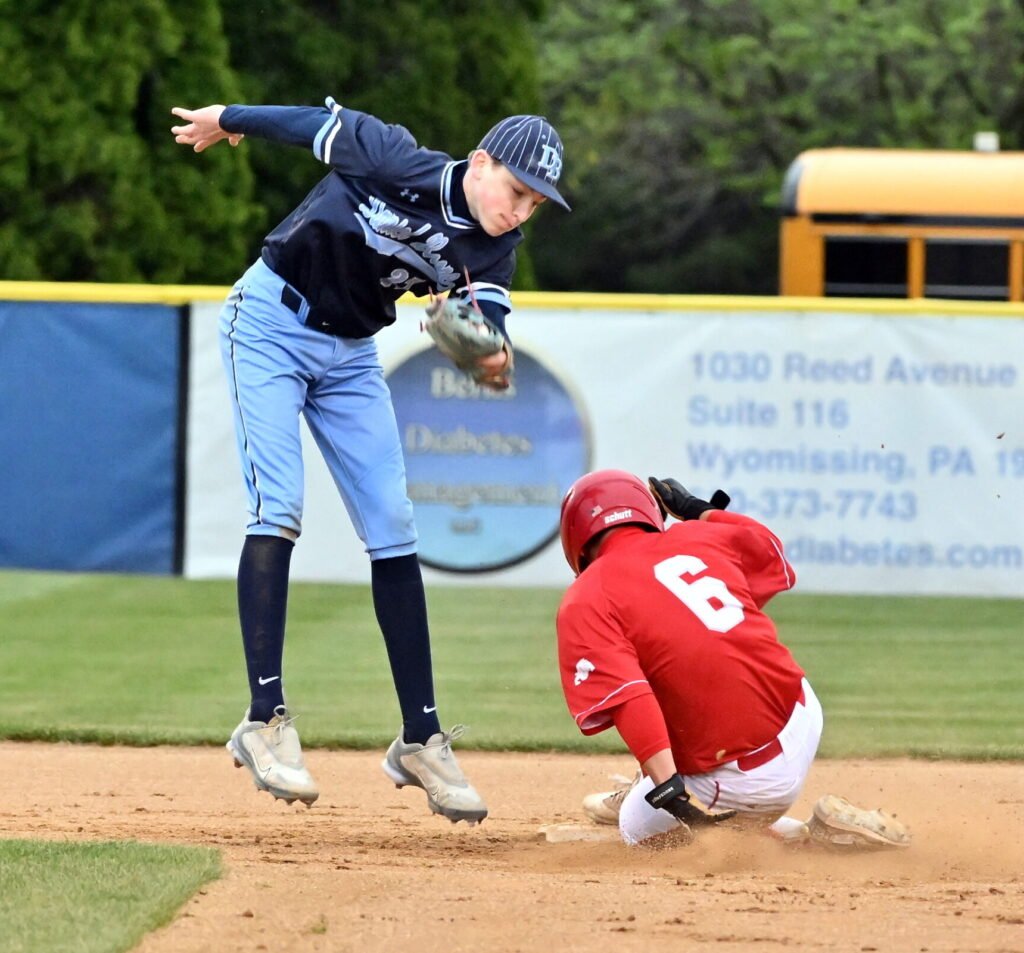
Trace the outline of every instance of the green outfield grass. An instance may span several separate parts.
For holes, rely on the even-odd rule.
[[[146,933],[169,922],[179,908],[200,886],[221,876],[219,853],[210,849],[147,845],[132,842],[110,843],[62,843],[0,839],[0,948],[7,953],[52,953],[59,950],[80,953],[117,953],[133,948]]]
[[[247,695],[232,581],[202,582],[168,578],[0,572],[0,737],[128,743],[222,743],[244,711]],[[923,598],[831,597],[789,594],[771,604],[782,636],[808,673],[827,711],[822,755],[1024,758],[1024,721],[1020,717],[1024,664],[1024,601]],[[444,723],[463,722],[470,726],[464,746],[495,749],[622,750],[611,734],[587,740],[579,736],[564,706],[556,672],[553,622],[559,591],[432,586],[429,591],[440,712]],[[400,723],[385,654],[366,587],[300,584],[292,586],[285,664],[289,702],[298,713],[304,746],[376,747],[391,741]]]

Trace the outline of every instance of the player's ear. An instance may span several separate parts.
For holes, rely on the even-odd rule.
[[[469,155],[469,169],[478,174],[493,161],[487,152],[480,149],[475,149]]]

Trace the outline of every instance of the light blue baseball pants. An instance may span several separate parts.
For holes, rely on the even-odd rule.
[[[298,536],[301,531],[304,480],[299,421],[301,412],[332,475],[353,524],[371,559],[405,556],[417,551],[412,505],[407,495],[404,459],[393,407],[373,338],[347,340],[305,327],[308,305],[291,288],[289,297],[298,312],[281,302],[286,283],[260,259],[236,283],[220,314],[221,350],[232,400],[238,448],[247,492],[249,515],[247,534]]]

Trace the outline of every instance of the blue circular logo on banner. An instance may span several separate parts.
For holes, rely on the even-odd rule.
[[[415,354],[387,373],[406,461],[408,491],[415,508],[421,562],[431,567],[456,572],[483,572],[510,566],[535,554],[558,535],[561,500],[571,484],[590,468],[589,434],[575,401],[558,379],[535,359],[517,347],[514,384],[505,392],[481,388],[432,348]]]

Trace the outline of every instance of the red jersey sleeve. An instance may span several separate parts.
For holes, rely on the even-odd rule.
[[[668,732],[663,712],[655,695],[651,694],[630,699],[612,710],[615,725],[620,735],[640,765],[662,750],[670,748]]]
[[[796,583],[796,573],[784,555],[782,543],[766,526],[745,515],[721,510],[713,510],[708,512],[707,521],[716,524],[728,524],[734,528],[733,545],[741,560],[742,567],[750,588],[751,595],[757,607],[761,608],[777,593],[791,589]]]
[[[569,588],[558,611],[556,623],[558,636],[559,666],[563,690],[569,711],[583,734],[596,734],[614,725],[612,710],[626,701],[652,691],[638,660],[634,645],[626,636],[602,590],[599,564],[595,564]]]

